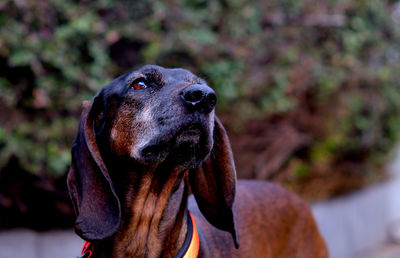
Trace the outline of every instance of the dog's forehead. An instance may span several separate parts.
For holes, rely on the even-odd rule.
[[[144,78],[149,81],[157,84],[161,86],[170,85],[174,85],[203,84],[207,84],[204,80],[198,77],[189,71],[185,69],[179,68],[175,68],[171,69],[155,65],[147,65],[138,69],[131,71],[120,76],[112,81],[107,85],[103,87],[101,91],[98,95],[100,95],[107,99],[111,97],[124,97],[130,84],[135,80],[140,78]],[[180,83],[184,82],[184,84]]]
[[[131,72],[131,75],[136,77],[141,76],[150,76],[158,78],[159,80],[164,82],[173,81],[185,81],[193,83],[204,83],[204,81],[200,78],[195,75],[191,72],[185,69],[179,68],[165,68],[160,66],[154,65],[147,65]]]

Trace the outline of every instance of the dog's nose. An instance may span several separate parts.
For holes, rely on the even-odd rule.
[[[209,87],[205,85],[198,84],[194,84],[189,86],[182,91],[180,95],[186,107],[192,112],[196,111],[207,114],[212,111],[216,104],[217,99],[214,91]]]

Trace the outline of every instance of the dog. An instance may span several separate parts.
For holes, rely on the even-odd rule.
[[[75,231],[85,242],[81,257],[287,257],[322,258],[327,256],[327,250],[308,205],[296,195],[275,184],[263,182],[236,180],[236,172],[229,140],[223,126],[214,111],[217,99],[215,93],[204,80],[183,69],[168,69],[153,65],[148,65],[117,78],[100,90],[93,100],[84,102],[78,131],[72,146],[72,159],[67,182],[68,188],[76,214]]]

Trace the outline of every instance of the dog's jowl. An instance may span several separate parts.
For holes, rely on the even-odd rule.
[[[77,217],[75,227],[77,234],[86,240],[81,257],[273,257],[304,258],[327,257],[327,252],[308,205],[297,196],[272,183],[236,180],[236,175],[232,152],[226,132],[214,112],[217,96],[204,80],[183,69],[167,69],[157,66],[149,65],[118,77],[99,91],[92,101],[84,102],[78,131],[72,147],[72,162],[68,177],[68,187]]]

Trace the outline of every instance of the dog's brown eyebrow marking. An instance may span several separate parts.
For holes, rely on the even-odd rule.
[[[147,81],[155,83],[161,86],[163,86],[165,83],[163,74],[159,71],[155,69],[147,69],[149,70],[145,70],[142,72],[135,72],[129,76],[128,80],[127,80],[129,85],[131,83],[135,80],[139,78],[144,77]]]
[[[144,75],[147,81],[152,82],[160,86],[162,86],[165,84],[164,79],[164,77],[162,73],[156,69],[148,69],[144,70],[142,74]]]
[[[144,73],[147,80],[155,83],[159,85],[163,85],[165,84],[163,76],[163,74],[159,71],[155,69],[151,69],[144,71]]]

